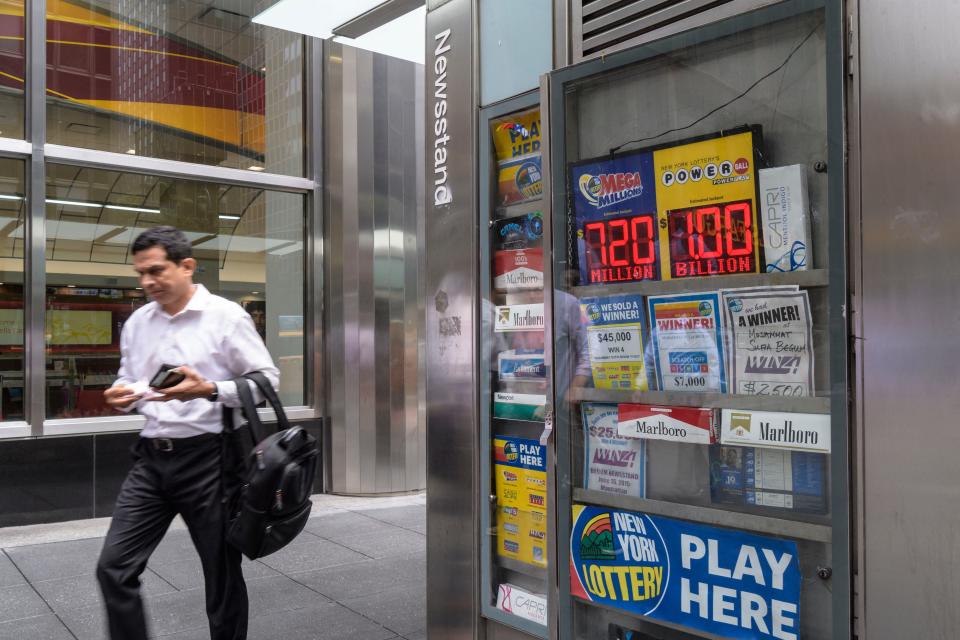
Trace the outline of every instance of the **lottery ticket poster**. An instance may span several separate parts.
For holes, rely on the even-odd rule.
[[[587,320],[587,340],[594,386],[602,389],[649,390],[645,345],[646,333],[642,296],[633,294],[583,299],[580,304]]]
[[[498,164],[497,171],[498,179],[497,206],[507,206],[524,202],[542,197],[541,143],[540,116],[539,109],[532,109],[504,117],[491,122],[491,131]]]
[[[729,341],[729,391],[734,394],[797,397],[814,396],[814,354],[812,336],[812,321],[807,291],[774,290],[742,292],[735,290],[723,291],[725,325]]]
[[[645,497],[646,463],[646,440],[625,437],[618,434],[619,405],[584,402],[581,407],[585,435],[583,483],[586,489],[627,496]]]
[[[653,296],[648,299],[648,304],[656,374],[657,388],[661,390],[726,392],[726,378],[719,297],[717,293],[703,293],[666,296]]]

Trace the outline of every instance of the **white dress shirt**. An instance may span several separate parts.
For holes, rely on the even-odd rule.
[[[279,374],[249,314],[238,304],[212,294],[203,285],[197,284],[193,295],[184,309],[171,317],[155,302],[150,302],[134,312],[123,326],[120,342],[121,362],[115,386],[148,382],[163,364],[190,366],[206,379],[216,384],[219,395],[216,403],[204,398],[184,402],[173,400],[168,402],[140,400],[127,410],[135,408],[147,419],[141,435],[150,438],[181,438],[222,431],[222,406],[239,407],[241,403],[233,379],[253,371],[261,371],[277,390]],[[262,398],[252,384],[257,401]]]

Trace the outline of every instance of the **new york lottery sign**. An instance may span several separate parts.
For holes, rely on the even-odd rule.
[[[793,542],[638,513],[574,505],[570,546],[571,560],[571,593],[580,598],[658,620],[666,621],[726,638],[795,640],[799,638],[799,611],[801,580],[797,547]]]

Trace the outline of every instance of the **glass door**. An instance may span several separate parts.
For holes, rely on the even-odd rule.
[[[560,596],[560,638],[838,638],[848,629],[846,351],[842,111],[839,11],[816,2],[785,2],[554,73],[551,79],[554,404],[556,408],[559,540]]]
[[[547,637],[549,622],[548,540],[552,530],[549,518],[553,510],[551,485],[553,458],[546,432],[550,396],[549,354],[545,349],[545,323],[544,293],[546,248],[540,112],[537,94],[530,94],[481,111],[480,127],[481,295],[480,349],[481,373],[481,505],[481,608],[485,616],[539,637]]]

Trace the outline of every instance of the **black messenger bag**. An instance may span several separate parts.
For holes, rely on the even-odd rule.
[[[226,506],[228,510],[227,541],[251,560],[266,556],[285,546],[301,532],[307,522],[312,506],[310,499],[315,475],[318,450],[316,440],[301,427],[290,425],[279,399],[268,379],[261,372],[253,372],[235,380],[247,425],[235,428],[232,409],[224,407],[224,485]],[[264,427],[259,418],[248,380],[255,383],[276,414],[279,430],[264,437]]]

